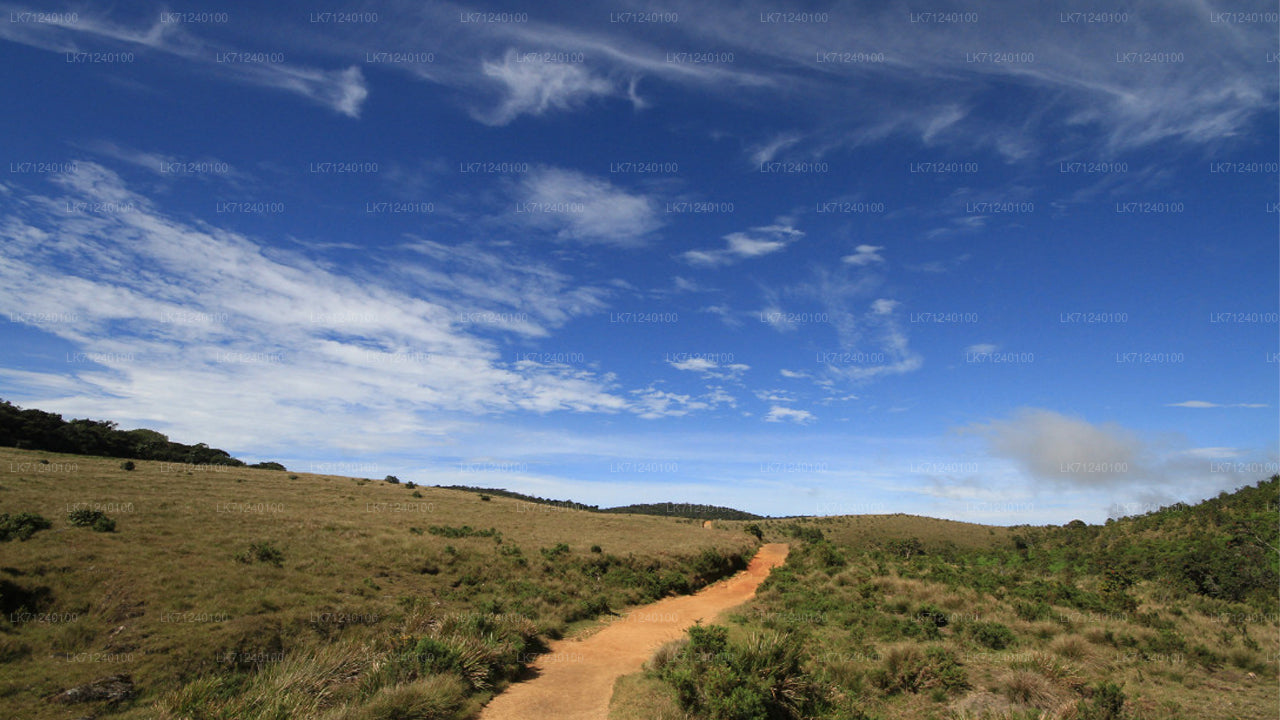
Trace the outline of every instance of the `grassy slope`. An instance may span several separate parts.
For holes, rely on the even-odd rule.
[[[1277,567],[1277,481],[1271,480],[1189,508],[1181,507],[1100,527],[992,528],[903,516],[820,519],[800,525],[822,529],[831,542],[805,542],[763,586],[756,599],[729,619],[730,636],[737,644],[720,667],[774,667],[766,657],[747,649],[751,639],[775,640],[802,653],[804,675],[826,705],[815,717],[849,719],[1076,718],[1078,702],[1092,703],[1094,689],[1105,680],[1120,683],[1127,698],[1122,714],[1087,716],[1141,719],[1274,718],[1280,701],[1280,603],[1269,568]],[[627,709],[643,702],[650,717],[682,717],[670,688],[651,673],[620,680],[613,719],[630,720]],[[917,536],[926,552],[905,557],[891,541]],[[673,666],[677,674],[709,672],[704,661],[693,656]],[[767,537],[791,529],[791,523],[762,523]],[[669,648],[654,657],[659,668],[677,649]],[[1237,592],[1253,584],[1259,592]],[[947,669],[946,656],[960,665]],[[754,669],[739,677],[762,676]]]
[[[372,673],[401,639],[464,633],[463,623],[448,621],[469,615],[473,633],[529,635],[527,650],[571,624],[600,610],[591,599],[602,595],[614,609],[647,599],[639,581],[666,575],[664,588],[707,568],[687,559],[705,549],[741,556],[755,545],[739,530],[705,530],[688,520],[539,509],[498,496],[486,502],[473,493],[325,476],[239,468],[213,469],[137,461],[137,469],[126,473],[117,459],[0,449],[0,513],[37,512],[54,523],[28,540],[0,543],[0,581],[12,582],[0,628],[0,704],[23,718],[63,718],[85,714],[90,706],[67,708],[40,700],[50,693],[116,673],[130,673],[142,697],[117,717],[155,717],[155,706],[212,705],[216,693],[285,697],[290,672],[317,665],[316,654],[368,659],[353,672]],[[456,679],[402,678],[405,687],[377,689],[356,679],[310,678],[311,685],[349,703],[394,706],[402,696],[435,692],[422,684]],[[66,512],[79,504],[100,505],[118,525],[110,535],[69,525]],[[267,543],[283,553],[283,564],[236,561],[251,543]],[[463,527],[498,529],[502,537],[442,537],[410,528]],[[196,700],[170,692],[201,675],[216,678]],[[275,710],[231,704],[223,716],[269,717]],[[45,615],[20,615],[13,587],[30,594],[24,607]],[[321,716],[300,706],[286,716]],[[486,616],[500,619],[498,631],[484,625]],[[543,555],[561,542],[570,550]]]

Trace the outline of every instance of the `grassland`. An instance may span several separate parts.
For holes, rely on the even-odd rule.
[[[990,528],[901,516],[877,516],[757,523],[767,540],[786,536],[803,542],[761,587],[757,597],[719,627],[705,628],[657,652],[647,673],[619,680],[612,720],[637,720],[636,707],[650,720],[780,718],[979,719],[1274,719],[1280,709],[1280,560],[1278,556],[1280,477],[1193,506],[1177,506],[1100,526]]]
[[[1208,501],[1097,526],[993,527],[902,515],[711,522],[656,516],[592,512],[505,496],[390,482],[239,467],[139,461],[0,449],[0,558],[0,708],[17,718],[420,720],[473,718],[480,705],[514,679],[550,639],[587,629],[601,617],[668,594],[689,592],[742,566],[760,541],[788,541],[796,549],[750,604],[657,653],[646,672],[617,682],[612,720],[971,719],[1116,720],[1274,718],[1280,705],[1279,478]],[[96,682],[121,697],[63,705],[58,694]]]
[[[462,718],[517,673],[544,642],[612,610],[693,589],[743,566],[756,541],[735,528],[707,530],[692,521],[657,517],[585,513],[465,492],[368,480],[244,468],[137,461],[129,471],[119,459],[0,449],[0,514],[35,513],[51,521],[51,528],[0,544],[0,677],[0,704],[17,718],[71,718],[99,712],[118,718]],[[104,701],[68,706],[49,700],[58,692],[114,675],[127,675],[135,697],[118,703]],[[113,533],[69,523],[69,512],[99,509],[117,524]]]

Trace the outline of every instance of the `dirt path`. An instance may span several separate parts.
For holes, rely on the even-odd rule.
[[[568,639],[551,643],[548,653],[541,655],[532,665],[538,674],[533,679],[513,685],[492,700],[481,713],[480,720],[606,720],[615,680],[622,675],[637,672],[659,646],[682,635],[697,620],[708,622],[724,611],[746,602],[773,568],[783,563],[790,548],[784,544],[763,545],[745,570],[705,588],[694,595],[667,598],[634,610],[583,640]]]

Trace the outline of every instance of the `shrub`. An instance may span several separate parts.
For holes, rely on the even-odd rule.
[[[753,635],[744,644],[730,644],[726,627],[696,625],[689,629],[687,644],[666,647],[654,659],[652,666],[656,675],[674,687],[680,706],[692,714],[714,720],[783,720],[812,716],[821,703],[820,687],[803,673],[801,666],[801,646],[792,636],[778,633]]]
[[[287,479],[294,480],[295,480],[299,478],[299,476],[295,474],[290,474]]]
[[[71,511],[68,515],[68,520],[73,525],[81,527],[90,527],[94,530],[100,532],[114,532],[115,528],[115,521],[108,518],[105,514],[100,511],[84,509]]]
[[[937,629],[945,627],[949,624],[949,617],[943,610],[932,604],[923,604],[917,609],[916,616],[917,621],[924,625]]]
[[[126,471],[133,471],[136,467],[135,463],[131,460],[128,460],[120,464],[121,468]]]
[[[550,548],[542,548],[541,551],[542,555],[548,560],[553,560],[568,554],[570,551],[570,547],[565,543],[561,542]]]
[[[1020,601],[1015,603],[1014,610],[1019,619],[1030,622],[1048,619],[1052,611],[1050,606],[1042,600],[1038,600],[1034,602],[1024,602]]]
[[[907,559],[917,555],[921,555],[925,554],[923,543],[917,538],[914,537],[906,539],[888,541],[885,545],[885,549],[892,554]]]
[[[891,649],[884,657],[883,666],[872,673],[871,680],[886,693],[910,692],[914,693],[941,688],[948,691],[968,687],[963,666],[951,651],[941,646],[931,646],[923,653],[915,646]]]
[[[481,501],[487,502],[491,501],[491,497],[489,495],[481,494],[480,497]]]
[[[429,526],[428,530],[431,534],[449,538],[480,537],[490,537],[501,538],[501,533],[496,528],[492,528],[481,530],[473,528],[467,524],[460,527],[450,526]]]
[[[793,522],[786,527],[786,531],[789,536],[808,542],[815,542],[823,540],[825,537],[821,529],[813,526],[803,525]]]
[[[404,487],[408,489],[412,490],[416,487],[416,483],[412,482],[413,481],[409,481],[404,483]]]
[[[37,531],[48,529],[51,525],[50,521],[35,513],[24,512],[11,516],[7,513],[0,514],[0,541],[7,541],[13,539],[24,541],[28,539]]]
[[[829,542],[824,540],[811,544],[812,555],[817,564],[824,569],[829,570],[842,567],[846,564],[846,560],[842,553],[833,545]]]
[[[759,524],[755,523],[748,523],[743,528],[745,532],[754,536],[759,540],[763,540],[763,531]]]
[[[969,628],[969,634],[978,644],[993,650],[1001,650],[1005,649],[1014,643],[1016,638],[1010,628],[1000,623],[994,622],[975,622]]]
[[[395,484],[399,484],[400,482],[399,478],[393,475],[389,475],[385,477],[385,482]]]
[[[1094,687],[1089,700],[1080,700],[1076,706],[1077,720],[1121,720],[1127,716],[1123,709],[1127,698],[1119,686],[1110,682],[1104,682]]]
[[[261,469],[283,471],[287,469],[285,466],[277,462],[267,461],[269,462],[262,462],[250,465],[247,467],[254,469]]]
[[[255,542],[250,544],[249,549],[235,556],[238,562],[249,564],[255,561],[269,563],[281,568],[284,559],[283,552],[268,542]]]
[[[589,552],[598,554],[603,552],[600,545],[592,545]]]

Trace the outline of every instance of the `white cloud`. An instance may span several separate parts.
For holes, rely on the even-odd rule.
[[[732,363],[722,364],[716,360],[704,357],[693,356],[688,358],[677,360],[668,360],[669,365],[679,370],[695,372],[709,378],[736,380],[751,367],[741,363]]]
[[[814,415],[808,411],[795,409],[777,405],[772,405],[764,420],[767,422],[793,422],[799,424],[805,424],[811,422],[816,419]]]
[[[20,317],[33,312],[55,312],[66,321],[37,325],[76,347],[75,361],[8,379],[20,382],[36,406],[130,422],[249,451],[285,447],[356,450],[372,442],[352,428],[378,427],[377,447],[409,446],[444,437],[466,417],[498,412],[685,414],[731,402],[721,390],[700,397],[618,392],[611,375],[560,364],[507,359],[493,336],[536,337],[578,315],[597,311],[602,305],[603,290],[573,287],[565,276],[533,263],[464,246],[453,248],[420,240],[409,247],[432,261],[369,269],[349,278],[302,256],[266,248],[241,234],[171,218],[103,167],[81,160],[77,172],[58,177],[64,197],[26,196],[0,224],[6,252],[0,258],[0,311]],[[111,202],[131,208],[130,212],[66,213],[67,201]],[[448,277],[427,269],[439,260],[452,267]],[[731,374],[743,371],[733,364],[716,372]],[[515,307],[531,308],[522,319]]]
[[[900,303],[899,301],[887,299],[878,299],[873,302],[871,307],[872,311],[875,315],[889,315],[897,308]]]
[[[637,245],[661,225],[652,200],[647,196],[629,193],[607,182],[575,171],[544,167],[528,174],[517,188],[516,218],[536,227],[557,231],[557,238],[588,243],[619,245]]]
[[[699,396],[663,391],[651,385],[645,389],[629,391],[633,398],[631,411],[643,419],[655,419],[686,416],[693,412],[713,409],[720,405],[736,406],[736,400],[719,388],[713,388],[706,394]]]
[[[519,52],[510,48],[500,61],[482,61],[482,75],[500,84],[504,96],[498,106],[491,111],[474,113],[477,119],[489,125],[506,125],[522,114],[538,116],[552,110],[568,110],[582,104],[592,97],[613,95],[617,92],[614,83],[607,79],[593,75],[583,63],[522,62]],[[632,91],[632,103],[639,101]]]
[[[1204,447],[1200,448],[1192,448],[1183,452],[1185,456],[1196,458],[1214,459],[1239,457],[1242,453],[1239,449],[1231,447]]]
[[[1199,408],[1229,408],[1233,407],[1242,408],[1263,408],[1270,407],[1266,404],[1252,403],[1238,403],[1222,404],[1205,401],[1195,400],[1191,400],[1175,403],[1169,403],[1165,406],[1172,407]]]
[[[601,287],[575,286],[568,276],[511,249],[497,252],[472,245],[451,245],[414,238],[405,248],[419,254],[430,262],[399,264],[388,270],[390,275],[404,279],[406,285],[430,291],[453,311],[462,324],[490,327],[534,337],[543,337],[573,318],[592,314],[604,310],[610,289]]]
[[[804,233],[788,225],[775,224],[769,226],[755,227],[746,232],[734,232],[722,237],[726,242],[724,249],[712,250],[689,250],[679,256],[690,264],[713,267],[731,264],[742,260],[754,258],[784,250],[791,242],[803,237]]]
[[[784,133],[763,144],[751,148],[751,162],[755,167],[772,161],[777,153],[798,143],[802,139],[800,135],[793,133]]]
[[[341,70],[325,70],[282,62],[224,62],[223,57],[238,57],[241,53],[261,55],[269,59],[274,55],[288,56],[284,53],[236,48],[209,42],[189,32],[180,24],[155,21],[150,27],[142,28],[120,25],[80,11],[75,22],[53,23],[0,23],[0,38],[59,53],[110,48],[126,48],[160,53],[181,58],[208,73],[237,82],[280,90],[298,95],[349,117],[358,118],[368,91],[362,71],[357,64]]]
[[[1039,480],[1072,486],[1095,487],[1135,481],[1146,476],[1147,446],[1135,433],[1114,423],[1099,425],[1044,409],[1023,409],[1010,419],[970,426],[967,430],[986,438],[991,454],[1011,460],[1032,477]]]
[[[855,266],[862,266],[879,262],[884,262],[884,258],[877,253],[885,248],[878,246],[864,245],[856,246],[854,254],[847,255],[842,258],[843,263]]]
[[[968,346],[964,349],[965,354],[976,355],[983,355],[998,352],[999,346],[991,343],[981,343]]]

